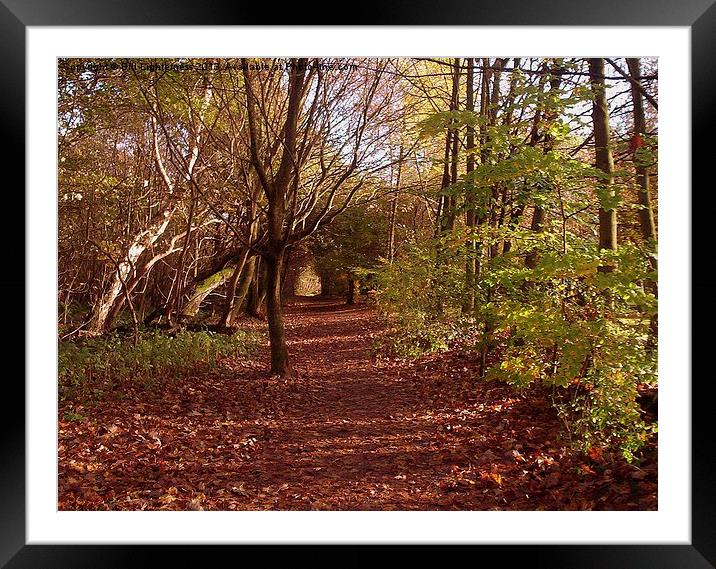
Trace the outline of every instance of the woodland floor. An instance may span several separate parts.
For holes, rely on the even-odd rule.
[[[619,456],[596,453],[586,457],[570,447],[565,430],[550,403],[550,392],[542,388],[517,392],[508,386],[478,381],[475,357],[455,351],[411,361],[374,358],[372,345],[382,326],[374,309],[362,304],[348,306],[337,300],[297,299],[287,307],[288,346],[298,378],[288,382],[267,377],[267,347],[252,360],[230,359],[196,377],[172,381],[160,390],[131,392],[121,401],[105,401],[85,410],[84,421],[59,421],[59,510],[190,510],[508,510],[652,510],[657,508],[656,445],[647,448],[639,466],[628,465]]]

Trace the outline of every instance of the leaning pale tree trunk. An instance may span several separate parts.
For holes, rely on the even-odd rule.
[[[148,277],[153,267],[161,260],[180,250],[177,243],[188,235],[188,232],[184,232],[173,237],[166,249],[158,253],[135,267],[133,275],[128,281],[124,281],[124,288],[126,293],[116,298],[106,318],[107,325],[110,326],[118,316],[124,305],[127,296],[132,294],[134,290],[141,280]],[[220,221],[217,219],[211,219],[198,226],[201,227]],[[191,229],[194,230],[199,228],[197,227]]]
[[[610,145],[610,133],[609,116],[604,77],[604,58],[589,58],[590,80],[593,93],[593,103],[592,114],[594,129],[596,167],[603,172],[604,176],[600,183],[599,232],[599,249],[617,250],[617,213],[614,207],[605,208],[603,203],[615,194],[612,188],[613,178],[613,160]],[[604,266],[599,268],[603,272],[608,272],[613,269],[608,266]]]
[[[194,317],[198,312],[204,300],[213,292],[228,281],[234,272],[236,267],[236,263],[231,263],[196,284],[189,299],[182,308],[181,315],[185,317]]]
[[[174,205],[161,212],[147,228],[134,237],[121,261],[118,261],[109,287],[96,304],[86,331],[88,335],[100,335],[106,332],[111,326],[110,314],[117,312],[112,309],[116,303],[120,301],[124,285],[134,274],[137,261],[141,255],[163,235],[175,210]]]
[[[167,187],[168,197],[165,205],[160,212],[155,215],[147,228],[135,235],[121,259],[117,262],[110,286],[94,307],[92,315],[86,331],[87,335],[100,335],[108,331],[112,324],[111,314],[116,314],[119,310],[114,310],[115,304],[122,301],[123,284],[134,277],[136,273],[137,261],[144,252],[162,237],[177,209],[177,194],[174,183],[170,177],[160,153],[159,144],[159,130],[155,113],[151,116],[154,144],[154,156],[157,167]],[[192,180],[193,172],[199,153],[201,133],[203,126],[203,117],[208,107],[212,92],[211,87],[207,85],[201,111],[200,119],[194,138],[194,142],[188,162],[186,170],[183,175],[188,182]],[[189,237],[190,227],[186,237],[187,242]]]

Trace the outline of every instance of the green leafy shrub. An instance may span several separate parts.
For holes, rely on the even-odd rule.
[[[376,273],[377,292],[376,299],[379,309],[389,323],[388,327],[380,342],[381,347],[397,356],[406,357],[416,357],[422,354],[445,350],[456,336],[463,295],[464,264],[459,248],[463,245],[454,238],[439,242],[441,260],[437,263],[435,249],[432,243],[425,247],[415,245],[393,264],[387,264]]]
[[[463,232],[456,231],[428,247],[416,247],[378,272],[378,302],[389,323],[380,348],[400,357],[414,357],[458,345],[462,348],[492,355],[485,367],[485,379],[503,381],[522,389],[538,381],[561,392],[555,400],[560,414],[585,450],[595,445],[619,449],[629,461],[657,427],[646,423],[637,400],[637,385],[657,385],[657,351],[647,349],[650,316],[656,313],[656,298],[642,283],[656,278],[643,252],[626,244],[613,253],[573,239],[564,246],[554,234],[530,235],[521,243],[522,233],[518,230],[511,235],[516,244],[514,251],[483,263],[474,291],[476,305],[473,314],[461,314],[465,296]],[[535,239],[539,239],[540,254],[535,268],[525,268],[524,251],[534,246]],[[607,265],[611,271],[599,270]]]
[[[565,253],[547,252],[541,256],[535,268],[525,273],[523,268],[504,261],[489,268],[490,274],[484,278],[493,286],[492,318],[499,323],[494,331],[506,338],[499,362],[487,369],[486,378],[504,381],[522,387],[538,381],[557,387],[570,388],[571,397],[561,397],[560,411],[586,450],[594,445],[619,448],[628,461],[657,427],[644,421],[637,399],[638,384],[657,385],[657,360],[655,350],[646,349],[649,332],[649,317],[656,311],[656,298],[640,284],[647,278],[655,278],[645,257],[633,247],[623,246],[616,252],[607,252],[587,247],[574,247]],[[598,269],[607,265],[612,269],[606,272]]]

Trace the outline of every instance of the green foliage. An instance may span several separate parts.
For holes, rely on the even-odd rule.
[[[590,381],[584,391],[579,393],[569,402],[560,404],[560,410],[567,419],[575,418],[572,429],[579,437],[579,442],[585,451],[596,446],[617,447],[628,462],[635,460],[635,454],[643,445],[651,435],[657,432],[657,423],[647,424],[643,419],[641,409],[637,401],[637,387],[632,376],[606,364],[604,367],[597,367],[586,377]]]
[[[486,121],[474,111],[458,111],[445,111],[433,113],[418,124],[418,131],[421,137],[428,137],[437,135],[444,132],[449,129],[454,129],[466,126],[475,127]]]
[[[105,337],[83,339],[78,341],[60,341],[58,348],[58,382],[60,399],[97,400],[111,393],[121,394],[119,387],[126,384],[150,387],[177,377],[185,377],[197,371],[203,366],[213,364],[222,358],[233,356],[245,357],[254,352],[261,339],[256,332],[240,330],[231,335],[214,333],[209,331],[191,332],[182,330],[173,336],[157,331],[142,332],[136,343],[130,338],[113,335]]]
[[[456,234],[447,236],[437,244],[437,256],[435,244],[431,243],[426,246],[415,245],[394,263],[385,265],[377,274],[378,291],[376,298],[379,308],[391,324],[382,340],[382,345],[394,354],[404,357],[416,357],[424,353],[446,350],[456,335],[464,289],[463,243]]]
[[[493,352],[492,363],[486,367],[485,379],[503,381],[522,389],[536,382],[563,389],[565,393],[576,388],[578,396],[565,398],[559,409],[585,449],[595,445],[618,448],[629,461],[656,428],[643,420],[637,400],[638,384],[657,385],[657,352],[645,349],[649,334],[649,317],[656,312],[656,299],[641,283],[656,277],[643,253],[633,246],[622,246],[615,252],[600,250],[571,235],[568,239],[566,252],[559,251],[557,235],[548,233],[521,240],[522,230],[511,233],[516,245],[515,251],[483,263],[480,277],[475,284],[476,310],[471,314],[460,313],[466,292],[464,274],[465,253],[465,231],[455,231],[429,246],[415,246],[392,265],[386,265],[378,272],[378,302],[390,325],[380,347],[400,357],[416,357],[460,344],[464,349]],[[538,239],[541,254],[535,268],[525,268],[522,251],[532,249]],[[610,273],[599,270],[608,265]],[[485,244],[487,237],[478,233]]]
[[[648,253],[626,242],[616,252],[597,249],[597,211],[639,207],[623,203],[633,184],[633,164],[607,175],[577,153],[566,151],[580,142],[574,139],[573,126],[594,94],[588,84],[553,88],[547,75],[534,82],[518,75],[513,83],[515,108],[509,114],[520,122],[500,123],[467,111],[434,112],[417,126],[422,138],[443,136],[448,128],[464,132],[468,126],[479,129],[476,168],[439,193],[453,197],[459,215],[471,210],[478,220],[475,228],[461,227],[403,253],[395,263],[380,270],[378,302],[391,324],[383,343],[391,352],[412,357],[457,345],[477,353],[484,379],[508,382],[519,389],[539,382],[563,395],[557,409],[585,449],[595,444],[619,449],[629,461],[657,427],[646,424],[636,398],[638,385],[657,385],[657,352],[650,344],[650,318],[657,313],[656,300],[648,283],[657,281]],[[545,212],[546,222],[539,232],[528,229],[521,213],[538,207]],[[650,140],[636,151],[637,164],[654,165],[657,141]],[[479,273],[469,291],[464,267],[476,250],[479,257]],[[580,63],[575,60],[545,61],[545,69],[575,70]],[[543,113],[536,132],[530,114],[516,113],[527,105]],[[462,309],[467,297],[474,298],[476,308],[466,315]],[[516,224],[497,219],[517,210]],[[502,242],[510,242],[509,252],[502,254]],[[476,249],[464,245],[472,240]],[[530,138],[538,144],[524,144]]]
[[[80,422],[84,420],[85,416],[80,413],[73,411],[68,411],[63,414],[63,420],[71,422]]]
[[[484,279],[493,285],[492,303],[479,309],[498,324],[493,333],[506,339],[500,361],[487,370],[486,379],[502,380],[522,388],[536,381],[563,388],[578,386],[581,394],[561,410],[573,418],[572,428],[587,447],[594,444],[618,447],[629,461],[654,427],[644,423],[636,400],[638,384],[656,385],[656,352],[645,349],[649,333],[649,317],[656,312],[656,298],[640,284],[647,278],[654,278],[647,261],[635,247],[623,246],[616,252],[599,251],[595,248],[576,248],[565,254],[545,252],[534,269],[527,271],[506,261],[489,265]],[[598,268],[609,265],[612,272],[602,272]]]
[[[581,394],[569,404],[571,413],[576,418],[572,427],[586,449],[595,444],[618,447],[627,459],[642,445],[652,428],[643,421],[636,399],[638,384],[656,384],[656,353],[645,349],[649,332],[649,316],[656,311],[656,299],[639,285],[649,274],[649,267],[633,248],[623,247],[616,254],[582,251],[562,256],[544,255],[531,275],[527,293],[523,292],[526,283],[520,278],[520,286],[500,302],[493,303],[501,325],[496,332],[503,331],[509,338],[502,360],[487,371],[487,379],[500,379],[522,386],[538,381],[564,388],[575,384],[581,387]],[[614,270],[606,274],[597,269],[608,261]]]

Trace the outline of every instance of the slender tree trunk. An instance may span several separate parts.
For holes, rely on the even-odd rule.
[[[388,223],[388,232],[387,257],[389,264],[392,264],[394,260],[395,250],[395,231],[398,201],[401,187],[401,179],[403,156],[403,146],[401,142],[399,153],[395,185],[395,191],[390,203],[390,211]]]
[[[466,176],[468,180],[468,189],[466,193],[466,225],[469,231],[473,233],[476,225],[475,196],[474,183],[469,179],[475,169],[475,128],[468,124],[466,136]],[[473,313],[475,306],[475,284],[476,262],[476,243],[474,234],[470,234],[466,243],[466,257],[465,280],[466,293],[462,311],[466,314]],[[474,58],[467,58],[466,111],[474,113]]]
[[[265,279],[263,275],[266,271],[266,263],[262,258],[258,258],[249,289],[246,310],[247,315],[257,318],[263,318],[261,311],[262,299],[265,294]]]
[[[448,197],[443,191],[449,186],[450,174],[449,168],[450,160],[450,147],[451,137],[448,129],[445,136],[445,146],[443,162],[443,170],[436,214],[436,229],[435,233],[436,237],[442,234],[446,229],[445,215],[448,210]]]
[[[349,272],[348,275],[348,286],[346,303],[349,305],[353,305],[355,302],[355,280],[353,274]]]
[[[541,141],[543,145],[543,150],[545,154],[552,151],[554,142],[553,138],[549,133],[549,128],[550,124],[558,115],[557,109],[551,107],[549,103],[545,103],[539,117],[533,125],[530,145],[535,146]],[[541,204],[535,203],[531,225],[531,230],[536,233],[543,233],[546,220],[546,210]],[[564,69],[556,65],[549,69],[548,73],[550,77],[550,94],[560,89],[561,79]],[[539,259],[539,254],[537,249],[532,249],[526,257],[525,263],[528,268],[535,268]]]
[[[634,162],[637,180],[639,188],[638,202],[641,207],[639,214],[642,236],[650,252],[655,252],[657,235],[651,199],[650,181],[648,167],[641,161],[637,155],[638,148],[642,146],[646,133],[646,123],[642,95],[639,86],[641,77],[640,60],[636,58],[627,58],[629,71],[635,83],[631,83],[631,91],[633,106],[633,117],[634,129],[632,141],[632,147],[634,151]],[[658,337],[658,315],[654,314],[650,320],[650,339],[648,344],[649,348],[655,347]],[[650,279],[645,282],[645,288],[658,298],[658,282]],[[649,255],[649,264],[652,270],[657,270],[657,261],[654,255]]]
[[[232,274],[228,282],[224,307],[219,323],[220,327],[226,329],[231,327],[231,317],[233,310],[236,297],[237,288],[239,280],[244,271],[245,263],[241,265],[237,265]]]
[[[441,192],[437,214],[437,222],[438,234],[441,234],[449,230],[450,202],[450,197],[444,192],[450,186],[450,163],[451,141],[451,130],[446,131],[443,171],[441,183]]]
[[[178,323],[175,315],[184,292],[184,284],[185,280],[184,273],[184,268],[190,245],[190,240],[196,203],[196,197],[193,185],[192,187],[191,196],[187,225],[186,236],[179,261],[176,278],[174,285],[170,291],[165,310],[165,315],[169,327],[173,329],[177,327]],[[196,306],[196,311],[198,311],[199,306]]]
[[[283,250],[277,254],[265,257],[267,272],[267,315],[271,353],[271,375],[277,375],[288,379],[294,375],[290,365],[286,342],[281,294],[281,280],[284,257]]]
[[[479,132],[480,150],[480,156],[481,164],[487,165],[490,159],[489,138],[488,126],[490,119],[490,82],[492,74],[492,70],[489,58],[482,58],[482,71],[480,95],[480,109],[479,113],[481,119]],[[483,227],[488,220],[489,200],[481,199],[479,206],[481,210],[479,214],[476,214],[476,227]],[[475,246],[475,280],[478,281],[481,273],[481,260],[484,248],[484,244],[482,240],[478,240]]]
[[[646,123],[642,95],[638,87],[641,77],[640,60],[636,58],[628,58],[627,62],[631,76],[636,83],[631,83],[631,93],[633,105],[633,117],[634,129],[632,141],[632,147],[635,153],[634,161],[639,191],[639,216],[643,239],[646,243],[657,238],[651,199],[650,182],[648,167],[636,155],[637,150],[643,143],[646,133]]]
[[[546,215],[544,208],[536,204],[534,207],[532,219],[530,227],[531,231],[535,233],[539,233],[543,232]],[[537,265],[539,254],[536,248],[531,250],[526,256],[525,261],[526,268],[534,269]]]
[[[283,267],[281,275],[282,291],[282,298],[286,298],[290,295],[292,295],[295,293],[295,289],[289,290],[287,286],[287,277],[292,251],[292,247],[287,247],[284,251],[284,256]]]
[[[507,61],[507,58],[497,58],[494,64],[492,91],[490,98],[489,115],[489,123],[491,127],[497,124],[497,118],[500,95],[500,86],[502,70]],[[490,205],[490,227],[492,228],[489,252],[489,259],[497,257],[501,249],[500,244],[495,237],[499,216],[499,209],[498,205],[501,188],[499,184],[495,184],[492,189],[492,199]]]
[[[457,184],[459,156],[459,128],[454,128],[452,132],[451,170],[450,173],[450,183],[453,185]],[[460,59],[455,57],[453,68],[453,111],[459,111],[459,105]],[[451,230],[454,228],[456,212],[456,196],[452,195],[449,202],[449,214],[448,225]]]
[[[506,188],[503,188],[503,195],[500,225],[507,224],[511,231],[518,227],[524,206],[524,201],[518,193],[513,189],[508,193]],[[504,122],[505,125],[511,125],[513,121],[513,105],[515,100],[518,83],[518,75],[514,72],[511,79]],[[512,244],[510,238],[504,238],[502,245],[502,254],[506,254],[511,250]],[[513,65],[514,69],[519,69],[521,58],[514,58]],[[510,149],[510,155],[516,150],[516,145],[512,145]],[[505,221],[504,217],[507,217],[508,205],[510,209],[509,218]]]
[[[519,226],[525,207],[523,200],[515,197],[513,191],[513,196],[511,199],[512,205],[509,218],[509,226],[511,230],[515,230]],[[512,241],[509,239],[505,239],[503,246],[503,254],[510,252],[512,248]]]
[[[438,211],[439,216],[438,225],[441,233],[453,230],[455,221],[455,198],[444,191],[457,180],[459,133],[459,128],[447,128],[446,139],[442,181],[441,186],[441,206]],[[455,58],[453,63],[452,82],[452,90],[450,106],[450,111],[458,111],[459,103],[459,86],[460,64],[459,58]]]
[[[604,60],[600,58],[589,58],[590,79],[593,91],[593,108],[592,113],[594,130],[596,161],[596,167],[605,174],[605,179],[599,184],[605,197],[613,196],[612,184],[613,178],[613,160],[610,145],[610,132],[608,106],[605,87],[604,72]],[[600,202],[599,215],[599,249],[617,250],[617,220],[615,208],[605,209]],[[610,271],[612,267],[600,267],[603,272]]]

